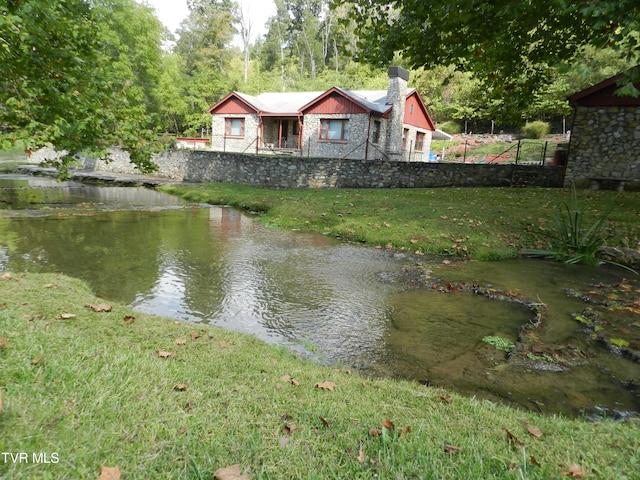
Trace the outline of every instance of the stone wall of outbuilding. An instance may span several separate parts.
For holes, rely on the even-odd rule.
[[[569,161],[567,166],[565,184],[575,183],[578,187],[631,189],[635,190],[640,188],[640,107],[604,106],[588,107],[582,106],[577,108],[573,124],[569,149]]]
[[[226,182],[278,188],[379,188],[517,186],[562,187],[564,168],[548,165],[480,164],[358,160],[295,157],[291,156],[255,155],[199,150],[170,150],[153,157],[158,169],[155,175],[187,182]],[[96,161],[93,168],[99,171],[121,173],[133,173],[126,152],[119,151],[111,154],[111,162]]]

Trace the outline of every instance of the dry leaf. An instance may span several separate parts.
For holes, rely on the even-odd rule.
[[[2,275],[2,278],[6,280],[11,280],[12,278],[12,277],[11,273],[7,272]]]
[[[281,385],[283,384],[277,383],[275,387],[277,391],[278,390],[281,390],[283,386]]]
[[[569,477],[582,479],[586,476],[586,472],[584,468],[582,466],[578,465],[572,465],[567,472],[562,472],[562,474]]]
[[[335,383],[328,381],[324,381],[326,382],[317,383],[313,386],[316,388],[324,389],[332,391],[334,391],[335,385]]]
[[[175,356],[175,352],[161,351],[160,349],[158,352],[158,356],[161,358],[167,358]]]
[[[437,394],[436,397],[444,402],[449,404],[452,403],[452,397],[448,395]]]
[[[510,443],[513,442],[517,445],[520,446],[524,446],[525,444],[523,441],[518,438],[512,433],[507,429],[505,429],[505,431],[507,435],[507,437]]]
[[[214,479],[221,480],[250,480],[250,477],[247,475],[241,475],[240,464],[235,465],[218,469],[214,474]]]
[[[31,364],[35,366],[36,365],[40,364],[44,359],[46,357],[43,355],[41,355],[37,357],[33,359],[32,358]]]
[[[220,341],[218,346],[220,347],[218,348],[226,348],[227,344],[225,341]]]
[[[539,468],[541,467],[541,465],[538,461],[535,456],[531,455],[530,459],[530,463],[535,466]]]
[[[4,337],[0,337],[0,348],[4,349],[9,347],[10,345],[9,341],[5,338]]]
[[[445,453],[452,454],[457,453],[461,451],[461,447],[454,446],[449,444],[446,444],[445,443],[444,448]]]
[[[294,424],[285,424],[283,428],[283,433],[286,435],[291,435],[297,428],[298,427]]]
[[[75,314],[67,313],[63,313],[59,315],[58,314],[58,318],[63,319],[71,319],[76,317],[76,315]]]
[[[287,437],[279,437],[279,443],[281,447],[282,447],[286,446],[289,442],[289,438]]]
[[[542,435],[542,434],[541,430],[537,427],[530,425],[527,428],[528,433],[534,437],[536,438],[540,438]]]
[[[191,334],[190,335],[193,340],[198,339],[200,336],[199,332],[193,331],[189,333]]]
[[[91,304],[87,304],[86,307],[94,311],[95,312],[108,312],[112,309],[111,305],[104,303],[100,303],[102,304],[95,305]]]
[[[281,379],[282,381],[290,383],[295,386],[299,386],[299,382],[289,375],[288,374],[281,377]]]
[[[98,480],[120,480],[121,476],[120,470],[118,466],[113,467],[109,467],[103,466]]]
[[[390,429],[394,429],[394,423],[388,419],[384,419],[381,424],[382,427],[385,428]]]
[[[173,390],[176,391],[188,391],[189,389],[188,385],[184,384],[177,384],[173,386]]]
[[[372,437],[376,437],[382,435],[382,431],[379,429],[375,428],[371,428],[369,431],[369,436]]]
[[[136,317],[130,316],[125,316],[124,319],[123,319],[126,324],[130,324],[134,322],[135,318]]]
[[[361,443],[360,446],[359,451],[357,459],[359,463],[363,463],[365,459],[365,454]]]
[[[176,345],[185,345],[187,344],[187,340],[185,339],[179,338],[175,340]]]
[[[329,427],[329,423],[326,419],[321,416],[319,416],[319,418],[324,427]]]

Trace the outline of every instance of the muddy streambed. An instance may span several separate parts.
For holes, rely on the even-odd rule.
[[[230,208],[191,205],[153,190],[129,187],[102,187],[19,176],[0,176],[0,270],[19,272],[61,272],[87,281],[99,296],[128,304],[138,310],[192,322],[212,324],[252,334],[268,342],[286,346],[314,360],[375,376],[383,375],[413,380],[545,413],[623,418],[640,413],[640,364],[635,357],[640,333],[640,281],[627,271],[613,267],[593,268],[527,259],[496,262],[469,262],[423,257],[344,244],[325,236],[266,228],[255,220]]]

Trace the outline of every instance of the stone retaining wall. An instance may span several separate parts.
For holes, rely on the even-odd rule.
[[[479,164],[358,160],[295,157],[291,156],[263,156],[224,152],[189,150],[170,150],[153,157],[159,169],[154,175],[187,182],[226,182],[280,188],[378,188],[516,186],[561,187],[563,183],[564,168],[551,166]],[[92,167],[97,171],[120,173],[136,173],[128,161],[127,152],[113,151],[108,163],[100,160]]]

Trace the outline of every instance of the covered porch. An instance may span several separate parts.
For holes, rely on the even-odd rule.
[[[260,153],[300,153],[302,148],[302,117],[297,115],[278,116],[260,115],[260,142],[259,149]]]

